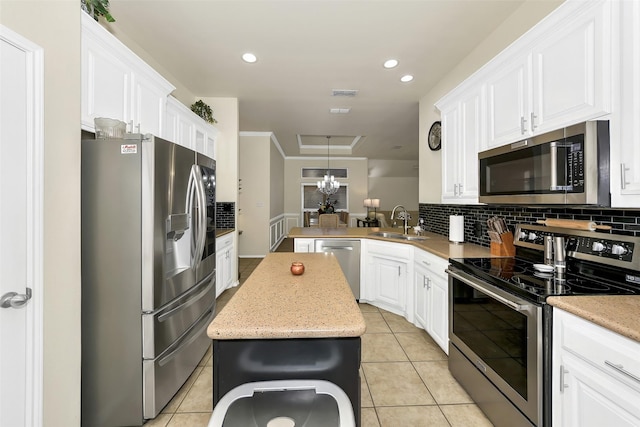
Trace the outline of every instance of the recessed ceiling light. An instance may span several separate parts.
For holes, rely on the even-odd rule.
[[[395,59],[390,59],[386,61],[383,63],[384,68],[389,69],[393,68],[397,66],[399,62]]]
[[[412,81],[415,78],[411,75],[403,75],[400,80],[405,83]]]
[[[249,63],[253,63],[257,61],[257,57],[254,54],[250,53],[246,53],[242,55],[242,59],[246,62]]]

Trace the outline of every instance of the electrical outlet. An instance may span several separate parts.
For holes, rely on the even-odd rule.
[[[474,236],[477,237],[481,237],[483,233],[483,225],[481,221],[476,221],[474,225]]]

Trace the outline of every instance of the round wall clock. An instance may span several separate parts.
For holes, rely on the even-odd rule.
[[[428,145],[431,150],[435,151],[440,150],[441,146],[441,121],[436,121],[431,125],[428,135]]]

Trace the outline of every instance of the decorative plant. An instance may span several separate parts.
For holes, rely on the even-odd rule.
[[[91,15],[97,22],[99,17],[103,15],[108,22],[115,22],[115,20],[109,12],[109,0],[81,0],[81,6],[83,10]]]
[[[211,107],[206,104],[201,100],[199,100],[190,106],[191,110],[196,114],[202,118],[209,123],[213,124],[217,123],[217,119],[213,118],[212,111]]]
[[[319,209],[319,213],[334,213],[335,211],[335,207],[338,203],[338,201],[336,200],[332,201],[327,197],[326,201],[318,203]]]

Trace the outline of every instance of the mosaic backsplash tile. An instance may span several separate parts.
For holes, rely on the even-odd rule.
[[[594,221],[599,224],[612,226],[611,233],[635,236],[640,236],[640,209],[614,209],[578,207],[531,207],[508,205],[458,205],[426,204],[420,203],[419,208],[419,216],[425,220],[427,231],[449,236],[449,215],[461,215],[465,216],[464,225],[464,237],[465,241],[489,247],[489,239],[486,232],[486,222],[489,217],[496,216],[503,217],[512,231],[515,229],[516,224],[535,224],[537,220],[548,218],[555,218]]]
[[[235,221],[235,202],[216,202],[216,229],[231,228],[236,228]]]

